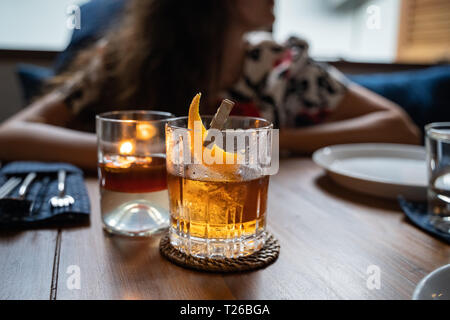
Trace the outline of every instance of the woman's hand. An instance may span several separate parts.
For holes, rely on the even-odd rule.
[[[27,160],[56,161],[69,162],[86,169],[95,169],[97,160],[96,145],[96,138],[94,134],[86,133],[62,128],[72,119],[72,114],[62,101],[62,96],[56,91],[45,96],[12,117],[0,125],[0,159],[8,161],[15,160]]]
[[[356,84],[351,84],[345,96],[323,124],[302,128],[285,129],[280,131],[280,148],[302,153],[310,153],[322,147],[329,145],[349,143],[378,142],[392,143],[419,144],[421,140],[421,132],[405,112],[398,106],[392,102]]]

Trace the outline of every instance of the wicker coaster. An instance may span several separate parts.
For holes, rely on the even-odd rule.
[[[168,233],[162,236],[160,243],[160,252],[165,258],[179,266],[200,271],[224,273],[240,272],[256,270],[267,266],[273,263],[279,256],[280,248],[278,241],[271,233],[267,232],[267,239],[263,248],[260,250],[248,256],[234,259],[218,259],[200,258],[189,256],[177,250],[170,244],[169,235]]]

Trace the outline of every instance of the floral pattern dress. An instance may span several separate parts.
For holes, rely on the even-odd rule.
[[[271,38],[270,34],[261,32],[252,36],[249,40],[242,75],[236,84],[224,96],[237,102],[232,111],[233,115],[257,116],[272,121],[276,127],[282,128],[287,127],[300,127],[320,123],[342,99],[346,91],[348,80],[336,69],[328,65],[316,62],[308,56],[308,43],[298,38],[292,37],[284,45],[280,45]]]

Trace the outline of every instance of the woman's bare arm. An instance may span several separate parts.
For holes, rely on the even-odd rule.
[[[63,128],[71,120],[72,116],[70,112],[62,101],[62,95],[56,91],[45,96],[4,122],[0,126],[0,159],[8,161],[11,160],[27,160],[58,161],[69,162],[81,167],[88,169],[95,169],[97,158],[96,149],[96,135]]]
[[[325,123],[307,128],[291,129],[285,129],[280,132],[280,148],[303,153],[309,153],[323,146],[344,143],[371,142],[390,142],[416,144],[420,142],[420,132],[405,113],[397,106],[391,102],[359,86],[352,85],[346,96]],[[94,169],[96,165],[96,139],[95,135],[62,128],[71,118],[70,112],[62,102],[61,96],[57,93],[52,93],[41,99],[0,125],[0,159],[7,160],[31,160],[64,161],[69,162],[84,168]]]
[[[284,129],[280,131],[280,148],[302,153],[310,153],[320,148],[328,145],[348,143],[371,142],[399,143],[412,144],[419,144],[421,140],[421,135],[419,130],[413,123],[407,114],[399,107],[392,102],[366,89],[355,84],[351,84],[347,93],[335,110],[330,115],[325,123],[305,128]]]
[[[55,90],[35,102],[0,125],[0,160],[27,160],[60,161],[69,162],[86,169],[96,169],[97,156],[95,135],[65,128],[73,119],[73,114],[64,103],[65,100],[84,88],[88,88],[81,97],[76,100],[76,107],[87,105],[96,99],[101,86],[97,75],[102,72],[103,64],[103,54],[107,44],[106,39],[101,39],[93,47],[75,59],[76,72],[64,77],[65,81],[56,86]]]

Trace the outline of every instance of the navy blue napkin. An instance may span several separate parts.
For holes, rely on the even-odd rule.
[[[37,177],[30,186],[26,196],[27,200],[33,201],[32,212],[19,212],[8,206],[2,207],[0,198],[0,228],[20,227],[51,226],[69,226],[75,224],[85,223],[89,222],[90,208],[90,202],[84,182],[83,173],[80,169],[72,165],[65,163],[55,163],[33,162],[18,161],[9,163],[0,169],[0,186],[12,177],[19,177],[23,180],[29,172],[37,172]],[[50,198],[58,194],[57,184],[58,186],[57,174],[60,169],[66,170],[66,194],[71,195],[75,199],[75,203],[71,206],[60,208],[52,208],[49,202]],[[20,184],[7,196],[10,197],[17,197]]]
[[[429,221],[427,203],[425,202],[414,202],[407,200],[402,197],[399,197],[398,200],[401,207],[404,212],[411,222],[423,230],[432,235],[450,244],[450,234],[444,232],[435,228]]]

